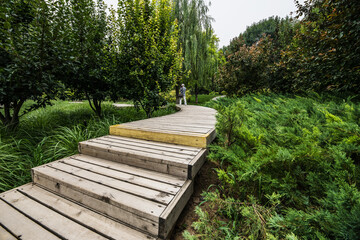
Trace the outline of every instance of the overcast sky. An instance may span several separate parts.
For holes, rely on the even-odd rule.
[[[215,33],[220,39],[219,47],[229,44],[230,40],[246,30],[246,27],[251,25],[251,24],[272,16],[277,16],[284,17],[297,10],[293,0],[211,0],[210,13],[209,13],[215,20],[212,25],[215,31]],[[117,0],[103,0],[109,5],[111,4],[117,7]],[[301,3],[305,1],[300,0]]]

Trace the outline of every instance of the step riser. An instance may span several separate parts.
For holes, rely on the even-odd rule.
[[[117,125],[113,125],[115,126],[110,126],[110,135],[112,135],[132,138],[155,141],[166,143],[176,144],[195,147],[202,148],[206,148],[208,144],[213,136],[213,134],[204,134],[197,136],[182,135],[169,133],[160,132],[156,132],[143,130],[130,129],[125,126]]]
[[[189,180],[184,184],[184,185],[182,189],[170,204],[166,210],[164,211],[160,217],[159,230],[159,234],[158,236],[162,239],[167,239],[167,238],[175,225],[176,222],[182,211],[185,207],[190,198],[194,191],[194,185],[193,181]]]
[[[127,224],[155,236],[158,234],[159,224],[159,219],[150,219],[139,215],[141,214],[136,214],[136,209],[129,209],[125,206],[113,205],[117,203],[115,203],[109,198],[93,194],[94,193],[79,190],[76,186],[69,185],[69,184],[63,181],[58,179],[54,179],[50,176],[45,175],[35,170],[32,171],[33,182],[43,187],[59,194],[73,200],[78,202],[92,209],[93,209]]]
[[[160,161],[156,162],[145,159],[140,156],[133,155],[129,154],[115,153],[104,151],[104,149],[95,148],[86,146],[86,144],[81,144],[80,142],[79,147],[79,152],[82,154],[104,159],[116,162],[146,169],[168,174],[176,176],[183,178],[188,178],[188,168],[187,164],[182,167],[176,166],[166,163]]]

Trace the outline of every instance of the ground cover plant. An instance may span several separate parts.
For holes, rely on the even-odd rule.
[[[0,129],[0,192],[2,192],[24,184],[31,181],[31,168],[37,166],[69,156],[77,153],[78,142],[108,134],[109,126],[112,125],[146,118],[145,111],[138,111],[134,108],[115,108],[108,102],[103,103],[103,118],[99,118],[95,116],[88,103],[76,103],[72,104],[65,101],[53,101],[54,105],[34,111],[24,116],[21,120],[20,126],[11,132],[4,127]],[[175,108],[172,104],[171,106],[154,112],[154,116],[159,116],[175,112]],[[24,107],[31,105],[29,102],[24,104]]]
[[[192,105],[193,104],[200,105],[204,105],[211,100],[216,97],[220,96],[220,95],[215,93],[212,93],[208,94],[199,94],[197,97],[198,100],[196,104],[196,100],[195,96],[191,96],[190,101],[188,101],[188,104]]]
[[[217,175],[221,182],[220,186],[212,186],[211,191],[203,193],[204,203],[196,210],[199,218],[193,225],[194,234],[184,233],[185,239],[357,239],[360,234],[360,166],[360,103],[352,100],[314,94],[304,97],[269,94],[267,95],[250,95],[234,99],[224,98],[208,105],[218,109],[217,124],[218,142],[212,145],[209,159],[217,164]]]

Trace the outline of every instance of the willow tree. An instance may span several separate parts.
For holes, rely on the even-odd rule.
[[[199,87],[205,88],[210,86],[213,74],[216,68],[213,66],[214,60],[214,51],[212,50],[216,44],[216,38],[214,38],[214,34],[211,26],[212,18],[208,15],[209,5],[203,0],[174,0],[174,17],[179,21],[179,41],[178,48],[182,49],[184,62],[183,67],[184,74],[183,81],[188,85],[194,88],[195,97],[197,103],[197,98]],[[179,89],[179,83],[176,88],[177,96]]]

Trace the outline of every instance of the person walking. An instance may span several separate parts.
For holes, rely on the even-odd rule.
[[[180,100],[180,105],[182,105],[182,99],[184,99],[184,104],[187,105],[186,98],[186,89],[184,84],[182,84],[180,90],[180,96],[179,94]]]

